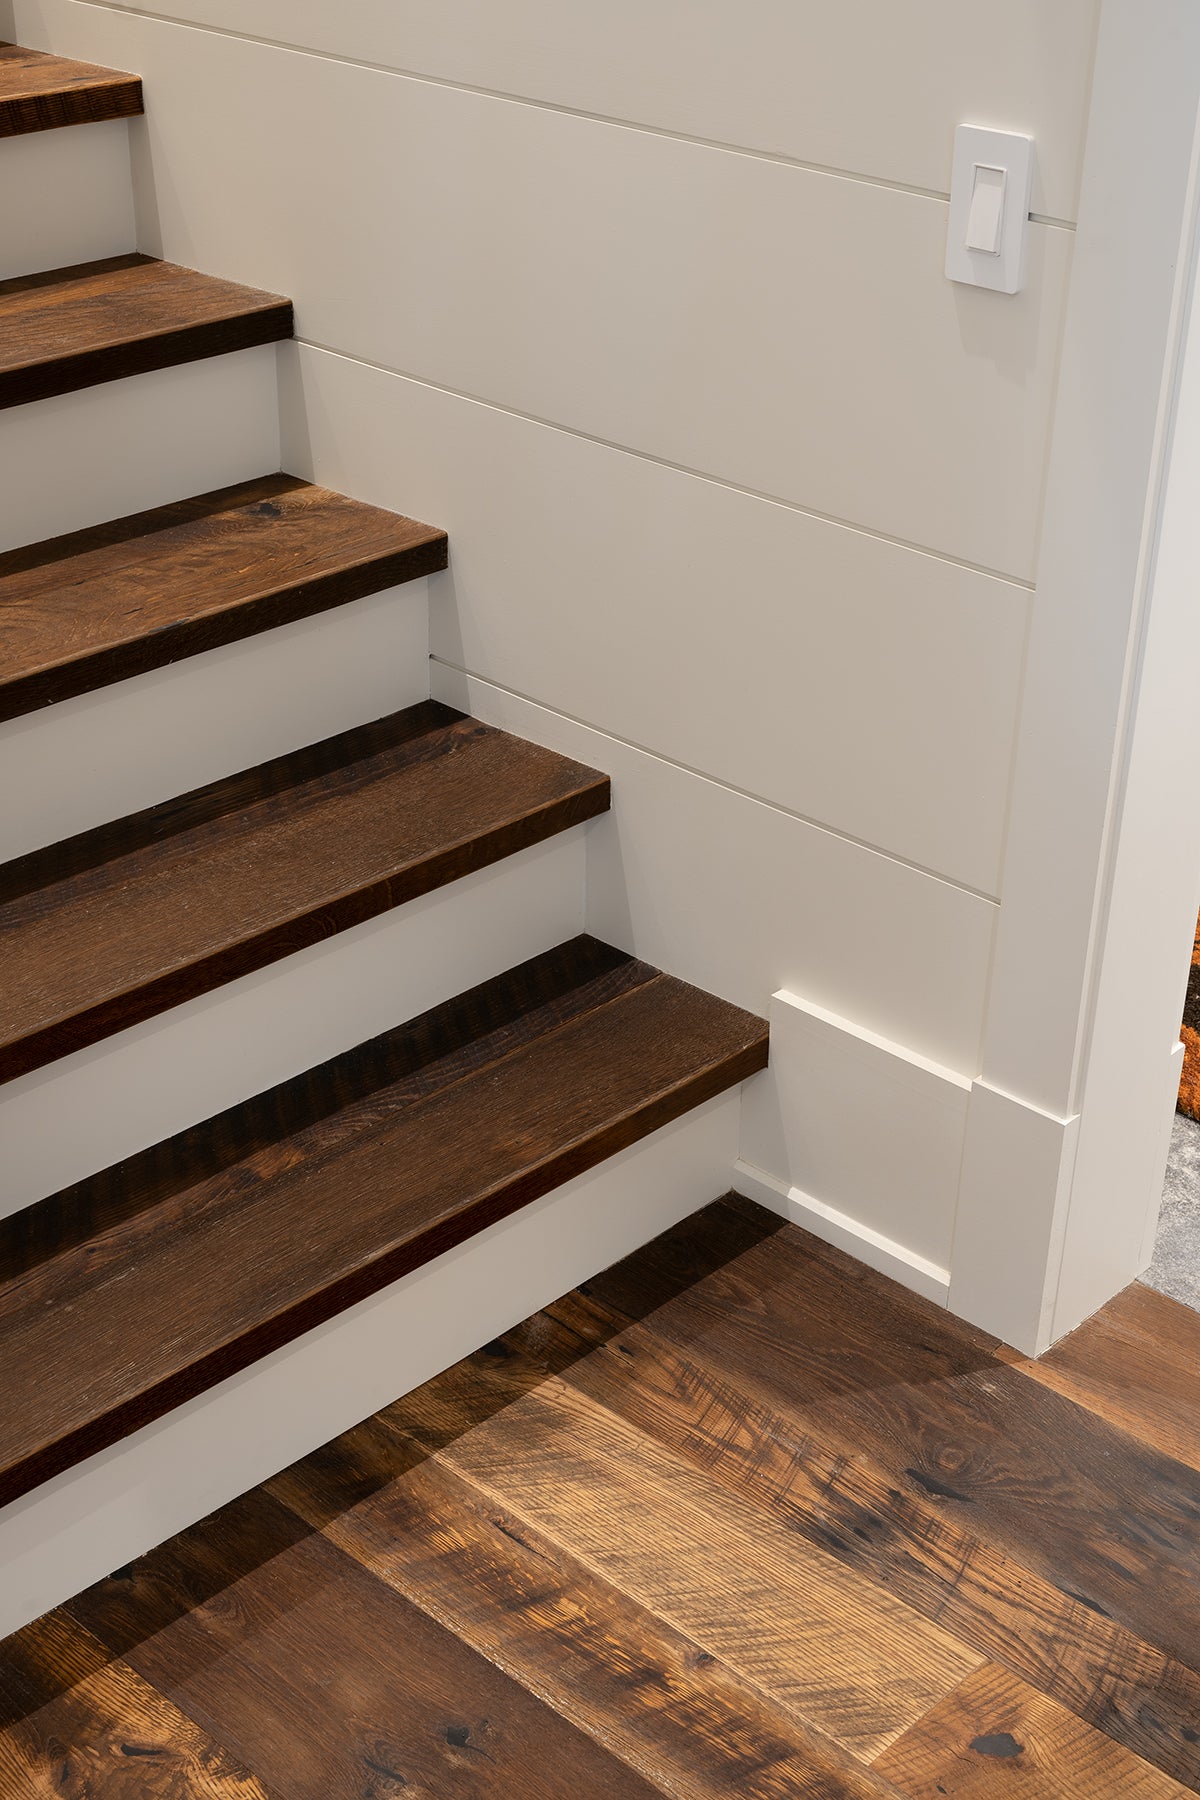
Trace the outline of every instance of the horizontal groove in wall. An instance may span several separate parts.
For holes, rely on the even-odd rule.
[[[1000,903],[998,896],[957,881],[937,870],[926,867],[812,817],[800,813],[764,796],[725,781],[704,770],[679,761],[648,746],[622,737],[601,725],[565,712],[532,695],[526,694],[494,680],[481,672],[469,669],[437,655],[431,655],[430,662],[557,716],[580,728],[593,732],[639,754],[652,757],[658,762],[692,776],[787,818],[847,843],[957,891],[998,907]]]
[[[412,383],[641,460],[822,522],[992,579],[1026,593],[1034,592],[1037,584],[1006,572],[956,557],[926,545],[899,538],[864,525],[810,508],[787,498],[734,482],[722,477],[562,423],[498,403],[483,396],[436,382],[414,373],[370,360],[309,338],[298,337],[294,340],[300,347],[314,350]]]
[[[273,38],[182,18],[177,15],[119,4],[121,0],[78,0],[82,4],[112,12],[302,55],[329,62],[535,109],[798,169],[807,173],[872,186],[949,205],[949,191],[929,189],[861,171],[835,167],[723,140],[672,130],[643,121],[594,112],[503,90],[457,81],[408,68],[316,49],[296,40]],[[1074,222],[1045,215],[1030,215],[1031,222],[1047,227],[1075,231]]]

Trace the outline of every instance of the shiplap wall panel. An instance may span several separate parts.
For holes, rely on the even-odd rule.
[[[1098,0],[912,0],[608,0],[603,6],[558,0],[362,0],[341,8],[316,0],[126,0],[126,6],[466,84],[932,190],[947,189],[953,128],[964,120],[1026,132],[1038,139],[1040,168],[1032,202],[1036,212],[1074,218]]]
[[[897,1038],[912,1050],[969,1078],[977,1066],[979,1032],[996,908],[990,903],[774,810],[570,719],[434,663],[433,695],[486,721],[611,773],[613,810],[588,826],[588,930],[760,1015],[769,1011],[772,979],[831,1012],[839,996],[845,1016],[884,1037]]]
[[[1015,298],[953,286],[943,275],[947,203],[906,192],[67,0],[37,0],[37,10],[95,59],[136,64],[156,98],[147,118],[156,245],[168,258],[295,296],[301,337],[993,570],[1031,579],[1072,233],[1032,226],[1028,290]]]
[[[432,649],[443,658],[703,772],[987,894],[996,890],[1029,595],[1018,587],[326,352],[303,347],[284,353],[285,460],[335,487],[445,525],[452,537],[452,571],[432,582]],[[744,709],[753,695],[753,730]]]

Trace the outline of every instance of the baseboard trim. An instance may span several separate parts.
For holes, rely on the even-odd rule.
[[[735,1164],[734,1181],[738,1190],[753,1200],[911,1290],[943,1306],[947,1305],[951,1273],[876,1231],[741,1159]]]

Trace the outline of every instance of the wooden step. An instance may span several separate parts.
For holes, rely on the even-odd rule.
[[[291,301],[133,253],[0,282],[0,407],[9,407],[101,383],[291,337],[293,326]]]
[[[0,867],[0,1080],[11,1079],[489,864],[608,809],[608,779],[563,757],[483,725],[435,702],[429,701]]]
[[[0,720],[5,720],[447,567],[446,533],[283,475],[273,475],[0,555]]]
[[[766,1066],[768,1030],[762,1021],[587,938],[575,940],[184,1134],[57,1195],[0,1224],[0,1362],[6,1374],[0,1420],[0,1505],[133,1431]]]
[[[0,42],[0,137],[17,136],[60,127],[135,116],[143,112],[142,85],[140,77]]]

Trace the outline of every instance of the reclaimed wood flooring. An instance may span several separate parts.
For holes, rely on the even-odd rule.
[[[1136,1287],[1037,1366],[736,1196],[728,1196],[350,1432],[0,1645],[0,1792],[6,1800],[442,1800],[719,1800],[994,1800],[1160,1800],[1200,1791],[1200,1322],[1170,1301]]]

